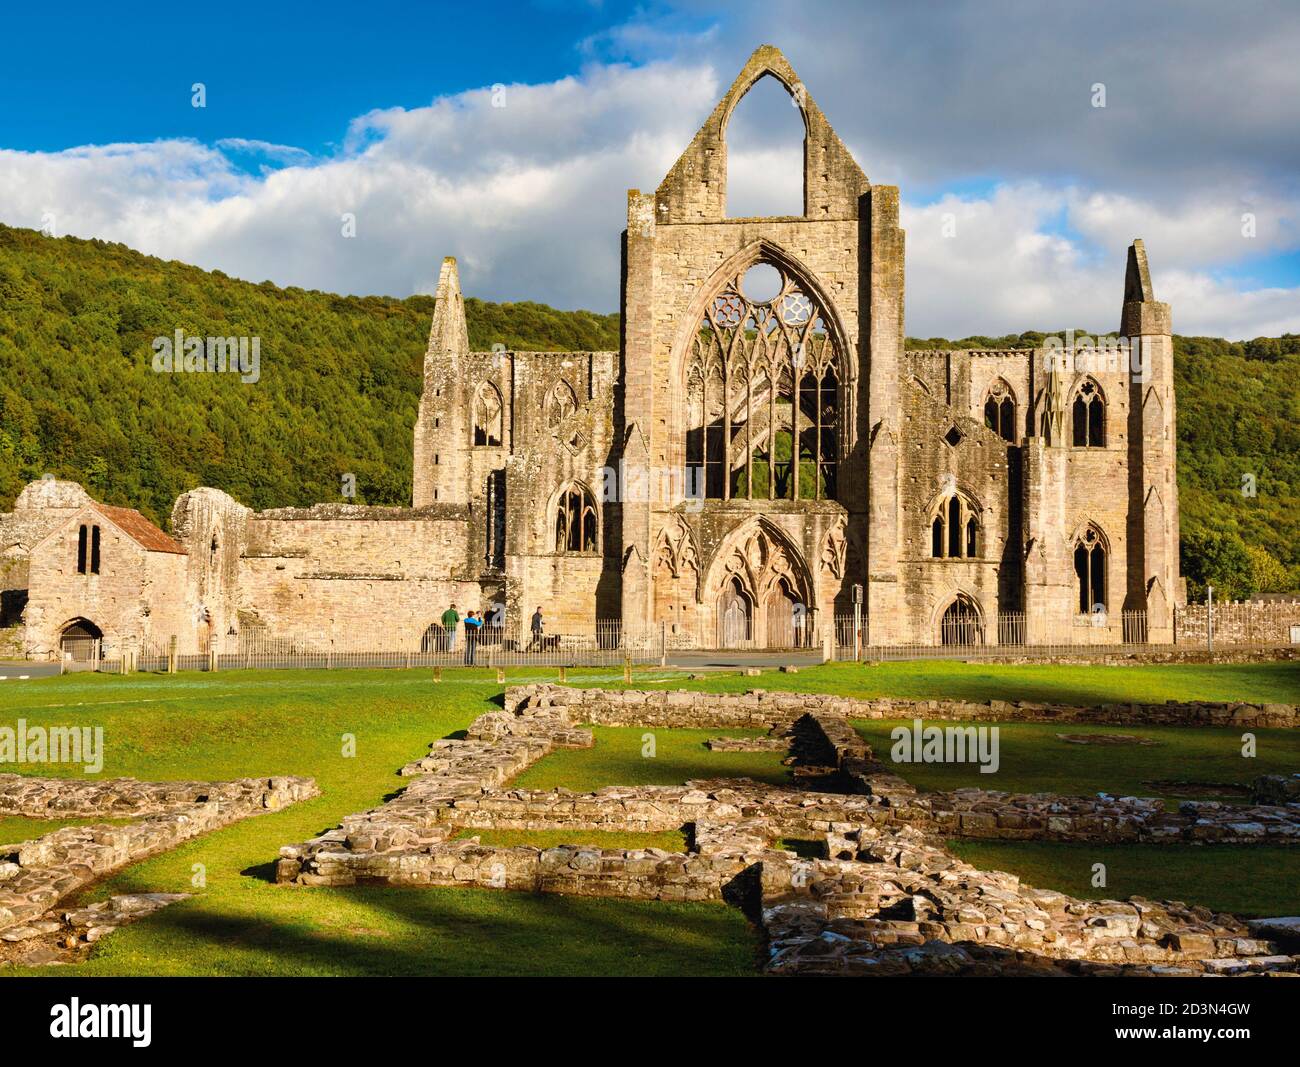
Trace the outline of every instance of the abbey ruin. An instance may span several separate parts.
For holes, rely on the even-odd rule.
[[[107,649],[176,640],[183,651],[255,632],[295,635],[308,646],[340,645],[366,634],[419,643],[450,602],[517,625],[543,604],[551,634],[592,633],[600,619],[638,630],[662,627],[676,647],[791,647],[814,644],[836,618],[857,617],[870,644],[1005,643],[1172,641],[1173,609],[1182,602],[1170,307],[1156,300],[1142,242],[1130,247],[1119,313],[1120,359],[1067,349],[915,352],[904,348],[904,242],[897,187],[872,185],[778,49],[758,48],[657,190],[629,190],[622,256],[622,344],[619,352],[470,351],[456,262],[442,263],[414,438],[414,492],[410,508],[331,504],[253,512],[216,488],[197,488],[176,500],[169,535],[131,510],[98,504],[72,482],[33,482],[0,520],[7,612],[22,620],[26,655],[52,655],[69,632],[101,637]],[[804,213],[799,217],[727,218],[727,123],[742,96],[768,75],[788,89],[804,120]]]

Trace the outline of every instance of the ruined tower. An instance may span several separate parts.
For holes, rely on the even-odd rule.
[[[629,191],[623,274],[623,393],[618,426],[628,484],[647,485],[647,493],[624,493],[621,530],[622,612],[625,623],[641,626],[662,621],[685,641],[774,644],[807,640],[818,614],[852,610],[853,585],[864,586],[870,612],[886,618],[893,604],[898,489],[891,460],[897,446],[896,377],[902,344],[903,241],[896,188],[871,185],[779,49],[763,45],[755,53],[655,192]],[[803,214],[795,217],[731,218],[726,216],[727,124],[740,100],[762,77],[773,77],[788,91],[804,122]],[[753,292],[750,271],[761,263],[778,272],[772,293]]]

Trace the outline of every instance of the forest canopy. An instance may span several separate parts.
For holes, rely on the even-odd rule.
[[[357,297],[247,282],[97,240],[47,237],[35,231],[0,226],[0,510],[9,510],[23,485],[47,473],[81,482],[98,500],[135,507],[165,527],[176,496],[199,485],[215,486],[255,509],[337,500],[343,473],[356,473],[358,503],[405,504],[411,493],[412,441],[433,297]],[[1193,597],[1210,581],[1224,600],[1300,587],[1300,335],[1242,341],[1175,336],[1183,566]],[[553,351],[618,350],[618,315],[558,310],[532,302],[498,304],[465,299],[471,347]],[[257,387],[242,385],[236,375],[152,373],[152,340],[180,329],[187,335],[261,338],[261,376]],[[1005,337],[908,339],[908,348],[1036,348],[1047,334],[1033,331]]]

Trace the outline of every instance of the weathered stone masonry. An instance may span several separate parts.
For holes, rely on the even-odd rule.
[[[243,818],[280,809],[319,793],[313,780],[304,778],[242,779],[230,782],[179,782],[149,783],[128,779],[83,781],[0,774],[0,815],[18,815],[36,818],[135,818],[126,825],[96,824],[63,828],[30,841],[0,847],[0,932],[34,921],[71,894],[108,873]]]
[[[74,570],[79,486],[24,491],[14,513],[0,517],[0,576],[5,620],[25,608],[24,649],[50,656],[79,619],[101,631],[108,653],[178,639],[181,654],[217,644],[233,654],[245,632],[293,638],[306,650],[418,646],[448,603],[491,613],[518,627],[542,604],[552,634],[590,637],[599,619],[637,635],[666,629],[674,647],[817,647],[860,595],[868,643],[1168,643],[1185,593],[1180,573],[1170,306],[1157,300],[1142,241],[1129,247],[1117,325],[1146,355],[1143,374],[1130,374],[1128,350],[1090,361],[1089,350],[905,351],[905,246],[896,187],[872,184],[778,48],[758,48],[655,191],[629,190],[622,256],[620,352],[470,351],[457,263],[445,259],[440,272],[414,435],[411,508],[330,504],[255,513],[217,489],[198,488],[177,499],[171,518],[175,549],[141,551],[111,518],[102,571],[92,576]],[[789,217],[727,217],[727,126],[738,103],[764,77],[787,88],[805,126],[803,214]],[[775,292],[757,291],[754,268],[776,271]]]
[[[1236,920],[1201,908],[1142,900],[1089,902],[1022,885],[1010,874],[978,870],[953,858],[939,843],[947,836],[1045,837],[1072,840],[1300,841],[1300,804],[1262,804],[1232,812],[1197,804],[1172,815],[1145,801],[1010,795],[974,790],[921,795],[880,765],[844,717],[821,710],[773,723],[802,763],[824,761],[849,792],[823,793],[738,780],[691,782],[679,787],[614,787],[587,794],[506,789],[501,784],[558,745],[586,746],[592,738],[573,722],[617,718],[621,725],[669,726],[665,694],[622,694],[600,706],[570,699],[578,691],[520,687],[509,691],[506,711],[489,713],[473,723],[465,740],[434,741],[429,755],[402,769],[412,783],[394,799],[309,842],[282,848],[277,881],[312,886],[366,883],[473,887],[664,900],[728,900],[756,910],[768,938],[771,973],[919,974],[1295,973],[1300,957]],[[551,849],[486,847],[476,839],[452,839],[466,828],[539,829],[648,831],[687,827],[693,850],[607,849],[575,843]],[[827,858],[812,861],[774,847],[777,838],[822,840]],[[759,715],[723,707],[708,725],[754,726]],[[1261,800],[1295,800],[1290,780],[1260,786]],[[1269,825],[1259,835],[1248,822]]]

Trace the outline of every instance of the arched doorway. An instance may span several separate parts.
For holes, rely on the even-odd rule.
[[[60,653],[62,658],[79,664],[92,662],[99,659],[103,632],[95,623],[83,618],[78,618],[66,625],[60,635]]]
[[[783,577],[771,588],[766,601],[766,644],[768,648],[784,650],[803,646],[805,607],[791,589],[787,581]]]
[[[940,625],[940,641],[941,645],[966,646],[979,645],[983,643],[983,635],[981,618],[978,607],[969,597],[960,594],[949,606],[942,617]]]
[[[725,585],[717,602],[717,643],[719,648],[748,648],[753,642],[753,606],[739,579],[733,576]]]
[[[808,644],[813,636],[804,622],[811,608],[812,582],[801,552],[783,531],[765,518],[747,520],[725,538],[710,566],[700,602],[716,612],[716,648],[756,647],[791,648]]]

